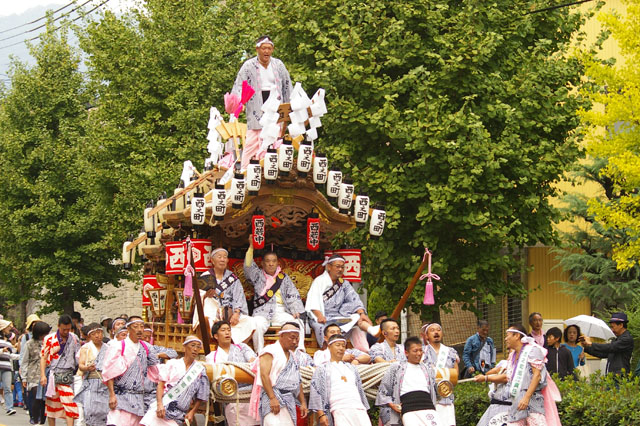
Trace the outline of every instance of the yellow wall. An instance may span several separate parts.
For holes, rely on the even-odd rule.
[[[565,319],[582,314],[591,315],[591,306],[589,300],[582,300],[578,302],[571,296],[563,292],[563,286],[552,282],[557,281],[568,281],[569,276],[559,267],[554,254],[550,253],[552,247],[527,247],[527,266],[532,269],[526,273],[526,282],[529,293],[526,303],[528,311],[525,316],[532,312],[540,312],[544,318],[553,319]]]

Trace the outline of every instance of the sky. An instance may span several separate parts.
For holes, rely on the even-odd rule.
[[[51,6],[56,6],[60,7],[69,3],[73,0],[62,1],[60,0],[21,0],[17,1],[11,0],[0,0],[1,7],[0,8],[0,16],[7,16],[16,14],[20,14],[34,7]],[[123,6],[126,7],[134,2],[131,0],[109,0],[107,6],[114,10],[120,10]],[[103,1],[93,0],[91,4],[98,5]],[[76,4],[82,4],[85,0],[76,0]],[[72,7],[65,9],[65,11],[73,8]]]

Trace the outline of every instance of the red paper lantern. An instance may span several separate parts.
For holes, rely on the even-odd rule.
[[[317,214],[311,214],[307,219],[307,249],[311,251],[315,251],[319,249],[320,245],[320,220]]]
[[[212,268],[212,266],[210,258],[210,254],[212,250],[212,244],[211,240],[205,239],[191,239],[191,255],[194,269],[198,272],[203,272],[208,270]]]
[[[253,239],[252,244],[254,249],[263,249],[265,245],[265,226],[266,222],[265,220],[265,216],[260,214],[252,215],[252,231]]]
[[[175,241],[173,242],[168,242],[165,244],[166,258],[166,274],[172,275],[176,275],[183,274],[186,264],[187,257],[186,254],[186,244],[182,241]]]

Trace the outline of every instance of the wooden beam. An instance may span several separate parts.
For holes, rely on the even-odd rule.
[[[148,217],[151,217],[163,208],[168,206],[176,199],[184,195],[207,179],[210,178],[221,178],[225,173],[221,170],[217,170],[213,170],[207,171],[201,174],[199,178],[192,182],[185,188],[181,191],[169,197],[149,211]]]

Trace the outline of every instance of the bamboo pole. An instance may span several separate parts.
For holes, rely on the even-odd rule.
[[[397,305],[392,313],[391,318],[398,320],[401,312],[405,305],[410,295],[414,289],[426,265],[428,260],[426,256],[424,256],[422,261],[404,293]]]

